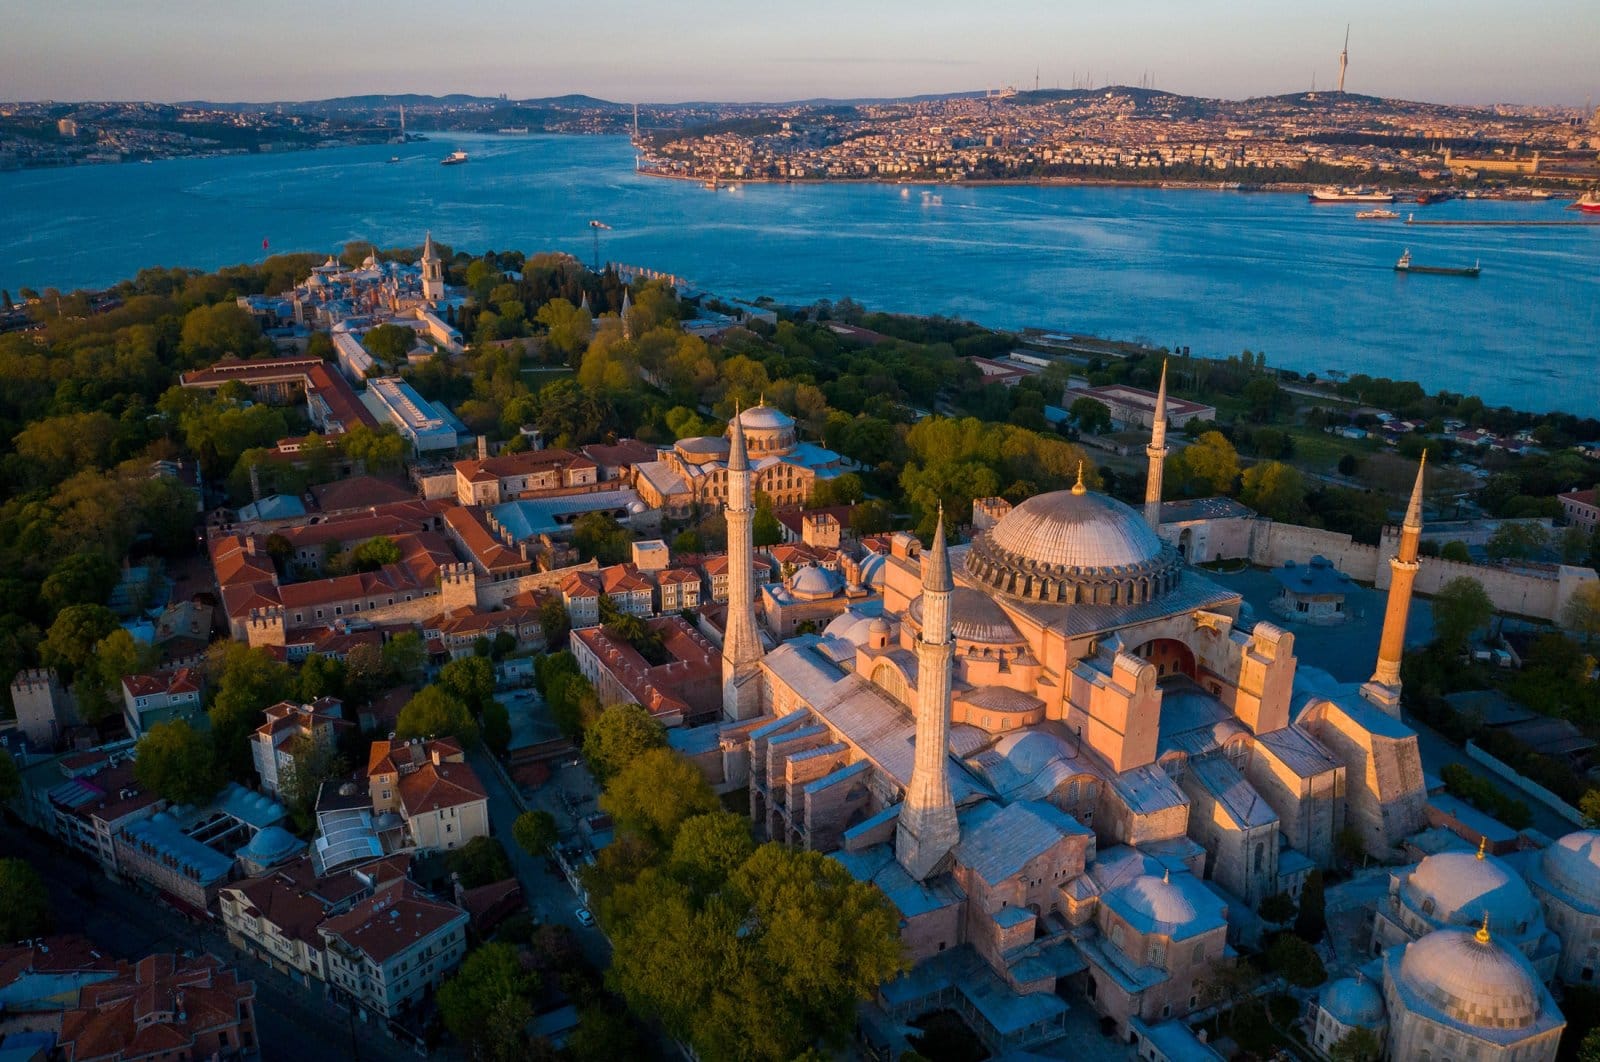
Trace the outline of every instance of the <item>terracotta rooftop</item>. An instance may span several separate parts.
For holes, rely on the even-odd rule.
[[[483,481],[530,474],[552,466],[563,468],[596,468],[595,461],[567,450],[547,449],[526,451],[481,459],[470,459],[455,462],[456,473],[473,481]]]
[[[358,904],[348,912],[327,920],[320,931],[324,938],[337,938],[380,965],[450,925],[457,920],[466,920],[467,914],[453,905],[431,899],[413,884],[404,882]]]
[[[446,521],[464,547],[468,550],[479,565],[489,571],[526,567],[531,563],[518,551],[507,546],[491,531],[483,514],[476,510],[458,506],[445,512]]]
[[[388,481],[368,475],[362,475],[330,483],[313,486],[311,492],[320,510],[328,513],[413,500],[414,493]]]
[[[121,977],[82,988],[77,1007],[63,1014],[59,1044],[70,1058],[95,1060],[176,1057],[180,1051],[193,1055],[199,1034],[233,1027],[241,1021],[241,1010],[255,998],[253,982],[242,982],[214,956],[206,955],[191,959],[168,954],[147,956],[131,968],[123,964]]]
[[[487,800],[487,792],[473,768],[465,763],[453,763],[447,761],[436,764],[429,762],[409,774],[401,774],[397,787],[400,801],[408,817]]]
[[[176,695],[199,692],[200,688],[198,673],[193,668],[183,667],[174,670],[127,676],[122,681],[125,690],[134,697],[161,695]]]

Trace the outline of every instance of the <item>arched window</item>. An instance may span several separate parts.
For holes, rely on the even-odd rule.
[[[1421,908],[1424,915],[1433,915],[1435,908],[1435,901],[1431,898],[1427,898],[1423,903]]]

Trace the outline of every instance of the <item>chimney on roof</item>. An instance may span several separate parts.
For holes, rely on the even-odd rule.
[[[480,461],[488,459],[488,447],[486,435],[480,435],[477,438],[478,458]]]

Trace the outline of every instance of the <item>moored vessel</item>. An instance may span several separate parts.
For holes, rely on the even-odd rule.
[[[1398,212],[1384,208],[1377,208],[1369,210],[1360,211],[1355,215],[1357,219],[1370,220],[1392,220],[1401,217]]]
[[[1357,202],[1390,203],[1395,201],[1396,196],[1391,192],[1363,187],[1354,188],[1344,187],[1323,187],[1308,193],[1309,202],[1319,204]]]
[[[456,150],[441,160],[441,164],[446,166],[463,164],[469,161],[469,157],[466,151],[460,150]]]
[[[1582,212],[1587,213],[1600,214],[1600,191],[1591,190],[1585,193],[1574,202],[1573,207]]]

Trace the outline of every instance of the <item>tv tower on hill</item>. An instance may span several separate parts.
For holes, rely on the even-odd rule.
[[[1344,47],[1339,56],[1339,69],[1338,92],[1343,95],[1344,92],[1345,76],[1348,63],[1348,49],[1349,27],[1347,23],[1347,29]]]

